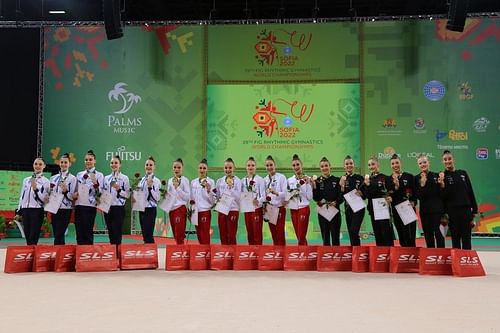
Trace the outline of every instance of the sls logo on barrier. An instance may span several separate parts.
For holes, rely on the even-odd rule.
[[[358,262],[364,262],[368,261],[369,253],[367,252],[363,252],[365,253],[360,253],[357,259]]]
[[[325,260],[338,261],[352,261],[352,253],[338,253],[328,252],[323,254],[321,258],[321,259],[327,261]]]
[[[317,258],[317,252],[311,252],[307,254],[304,252],[292,252],[288,254],[288,259],[291,260],[316,260]]]
[[[55,259],[56,255],[56,254],[55,250],[54,252],[43,252],[39,254],[38,259],[42,260],[46,260]]]
[[[156,251],[154,250],[148,250],[144,251],[138,250],[129,250],[125,252],[123,256],[126,258],[148,258],[153,257],[156,255]]]
[[[63,262],[68,262],[73,260],[75,256],[73,253],[66,253],[63,257]]]
[[[378,254],[376,260],[377,263],[384,263],[388,261],[389,259],[389,255],[385,253],[381,254]]]
[[[176,251],[171,253],[171,259],[184,259],[189,258],[187,251]]]
[[[218,251],[220,252],[215,252],[214,255],[213,259],[216,260],[229,259],[233,258],[233,256],[230,252],[226,251]]]
[[[419,263],[419,256],[418,256],[411,254],[403,254],[399,256],[398,261],[400,263]]]
[[[262,257],[263,260],[283,260],[283,258],[282,253],[278,252],[277,252],[271,251],[273,252],[265,252],[263,256]]]
[[[116,115],[108,115],[108,127],[113,127],[113,133],[135,133],[135,129],[142,125],[142,117],[128,117],[124,115],[131,110],[133,105],[137,104],[142,101],[140,96],[128,91],[124,88],[128,85],[124,82],[120,82],[115,84],[114,88],[108,92],[108,99],[110,102],[117,101],[121,103],[121,107],[119,110],[112,112]]]
[[[84,252],[80,254],[79,260],[82,261],[101,260],[112,260],[114,257],[114,252],[104,252],[102,255],[96,252]]]
[[[425,257],[425,264],[451,264],[452,262],[451,255],[446,256],[438,255],[430,255]]]
[[[479,259],[477,256],[473,257],[467,256],[464,256],[460,257],[460,265],[464,265],[475,266],[479,264]]]
[[[33,257],[33,254],[31,253],[19,253],[18,255],[17,253],[14,259],[14,263],[15,262],[32,261]]]
[[[256,253],[252,251],[243,251],[239,253],[239,255],[238,259],[243,260],[256,260],[258,257]]]
[[[210,258],[210,252],[208,251],[200,251],[196,252],[196,253],[194,257],[196,259],[206,259]]]

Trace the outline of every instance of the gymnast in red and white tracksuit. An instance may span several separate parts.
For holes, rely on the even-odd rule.
[[[169,179],[167,185],[167,192],[171,195],[175,196],[175,201],[169,213],[169,218],[173,234],[177,244],[184,244],[187,215],[187,210],[186,205],[190,199],[190,183],[188,179],[182,175],[183,171],[183,160],[179,158],[173,162],[173,168],[174,176]]]
[[[222,245],[236,245],[236,237],[238,226],[239,210],[239,206],[241,190],[241,182],[239,178],[233,174],[235,167],[232,159],[228,158],[224,164],[224,168],[225,176],[217,180],[216,187],[218,201],[224,196],[229,196],[232,200],[229,209],[230,210],[228,214],[218,213],[218,219],[219,233]]]
[[[256,174],[256,163],[254,158],[250,157],[247,162],[246,166],[247,176],[241,180],[241,186],[242,192],[248,193],[248,192],[252,193],[255,210],[252,212],[245,212],[244,215],[248,241],[248,245],[262,245],[263,239],[262,229],[263,225],[263,211],[262,206],[265,199],[265,187],[263,178],[257,175]]]
[[[270,229],[274,245],[284,246],[286,244],[285,231],[285,223],[286,211],[284,202],[287,191],[287,182],[286,178],[283,174],[276,172],[276,166],[273,158],[270,154],[266,159],[265,164],[268,175],[264,179],[265,190],[266,196],[264,204],[264,210],[268,209],[270,205],[279,209],[276,225],[267,219],[264,220],[269,223],[269,229]],[[266,216],[266,212],[264,211],[264,216]]]
[[[207,176],[207,171],[208,167],[206,158],[199,163],[198,170],[198,178],[191,180],[191,199],[190,204],[193,210],[194,208],[193,214],[197,214],[197,224],[195,225],[197,237],[200,244],[210,244],[211,210],[216,200],[215,181]]]
[[[293,227],[298,240],[298,245],[307,245],[306,237],[309,221],[310,212],[309,203],[313,198],[313,195],[310,177],[304,176],[302,169],[302,163],[299,157],[295,154],[292,159],[292,167],[295,175],[287,179],[287,185],[288,190],[287,199],[287,205],[290,209]]]

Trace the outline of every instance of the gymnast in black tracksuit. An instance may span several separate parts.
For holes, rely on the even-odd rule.
[[[445,167],[445,171],[440,173],[438,179],[441,189],[441,193],[443,200],[445,210],[449,217],[449,223],[452,239],[452,248],[471,249],[471,233],[474,215],[478,212],[477,204],[470,179],[466,171],[462,170],[456,170],[454,164],[454,158],[450,151],[445,150],[442,159]]]
[[[388,189],[392,192],[391,196],[392,200],[391,202],[394,224],[397,231],[400,244],[401,247],[416,247],[416,220],[405,225],[395,207],[397,205],[407,200],[415,207],[416,203],[415,192],[415,183],[414,176],[409,173],[401,171],[401,162],[398,155],[394,154],[391,158],[391,168],[393,172],[392,176],[388,178]]]
[[[379,198],[386,198],[390,203],[390,194],[387,189],[386,185],[389,177],[379,172],[379,163],[377,157],[371,157],[368,162],[368,166],[371,173],[371,176],[366,175],[361,190],[363,194],[368,200],[368,212],[369,212],[377,246],[394,246],[393,237],[393,231],[390,219],[376,220],[374,215],[372,199]]]
[[[345,175],[341,177],[340,182],[342,194],[345,194],[358,189],[358,193],[361,197],[363,192],[359,191],[364,181],[363,176],[354,173],[354,162],[351,156],[347,155],[344,160],[344,165]],[[346,200],[344,205],[345,209],[345,214],[351,246],[360,246],[360,241],[359,232],[365,213],[365,208],[364,208],[354,213]]]
[[[320,169],[322,174],[320,177],[313,181],[313,199],[317,204],[319,206],[329,205],[330,207],[334,207],[338,209],[343,200],[343,198],[339,182],[340,178],[330,175],[331,168],[330,163],[326,157],[323,157],[320,162]],[[340,245],[340,238],[341,216],[339,211],[330,222],[320,214],[318,214],[318,219],[320,226],[321,233],[323,241],[323,245],[329,246],[332,245],[336,246]]]

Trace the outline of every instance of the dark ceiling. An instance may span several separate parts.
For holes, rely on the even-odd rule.
[[[165,0],[120,0],[121,8],[121,20],[126,21],[183,20],[206,20],[210,19],[225,20],[254,19],[301,18],[319,18],[358,17],[420,15],[446,15],[448,11],[450,0],[299,0],[179,0],[175,1]],[[102,0],[0,0],[0,19],[4,21],[102,21]],[[468,13],[500,12],[500,0],[459,0],[469,2]],[[49,14],[49,10],[64,10],[66,14]]]

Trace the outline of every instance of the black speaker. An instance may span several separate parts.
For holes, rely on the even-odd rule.
[[[466,19],[469,0],[451,0],[448,15],[448,21],[446,27],[447,30],[455,31],[459,32],[463,32],[465,24]]]
[[[103,11],[104,21],[107,39],[110,40],[119,38],[123,37],[123,33],[121,24],[120,9],[120,0],[103,0]]]

